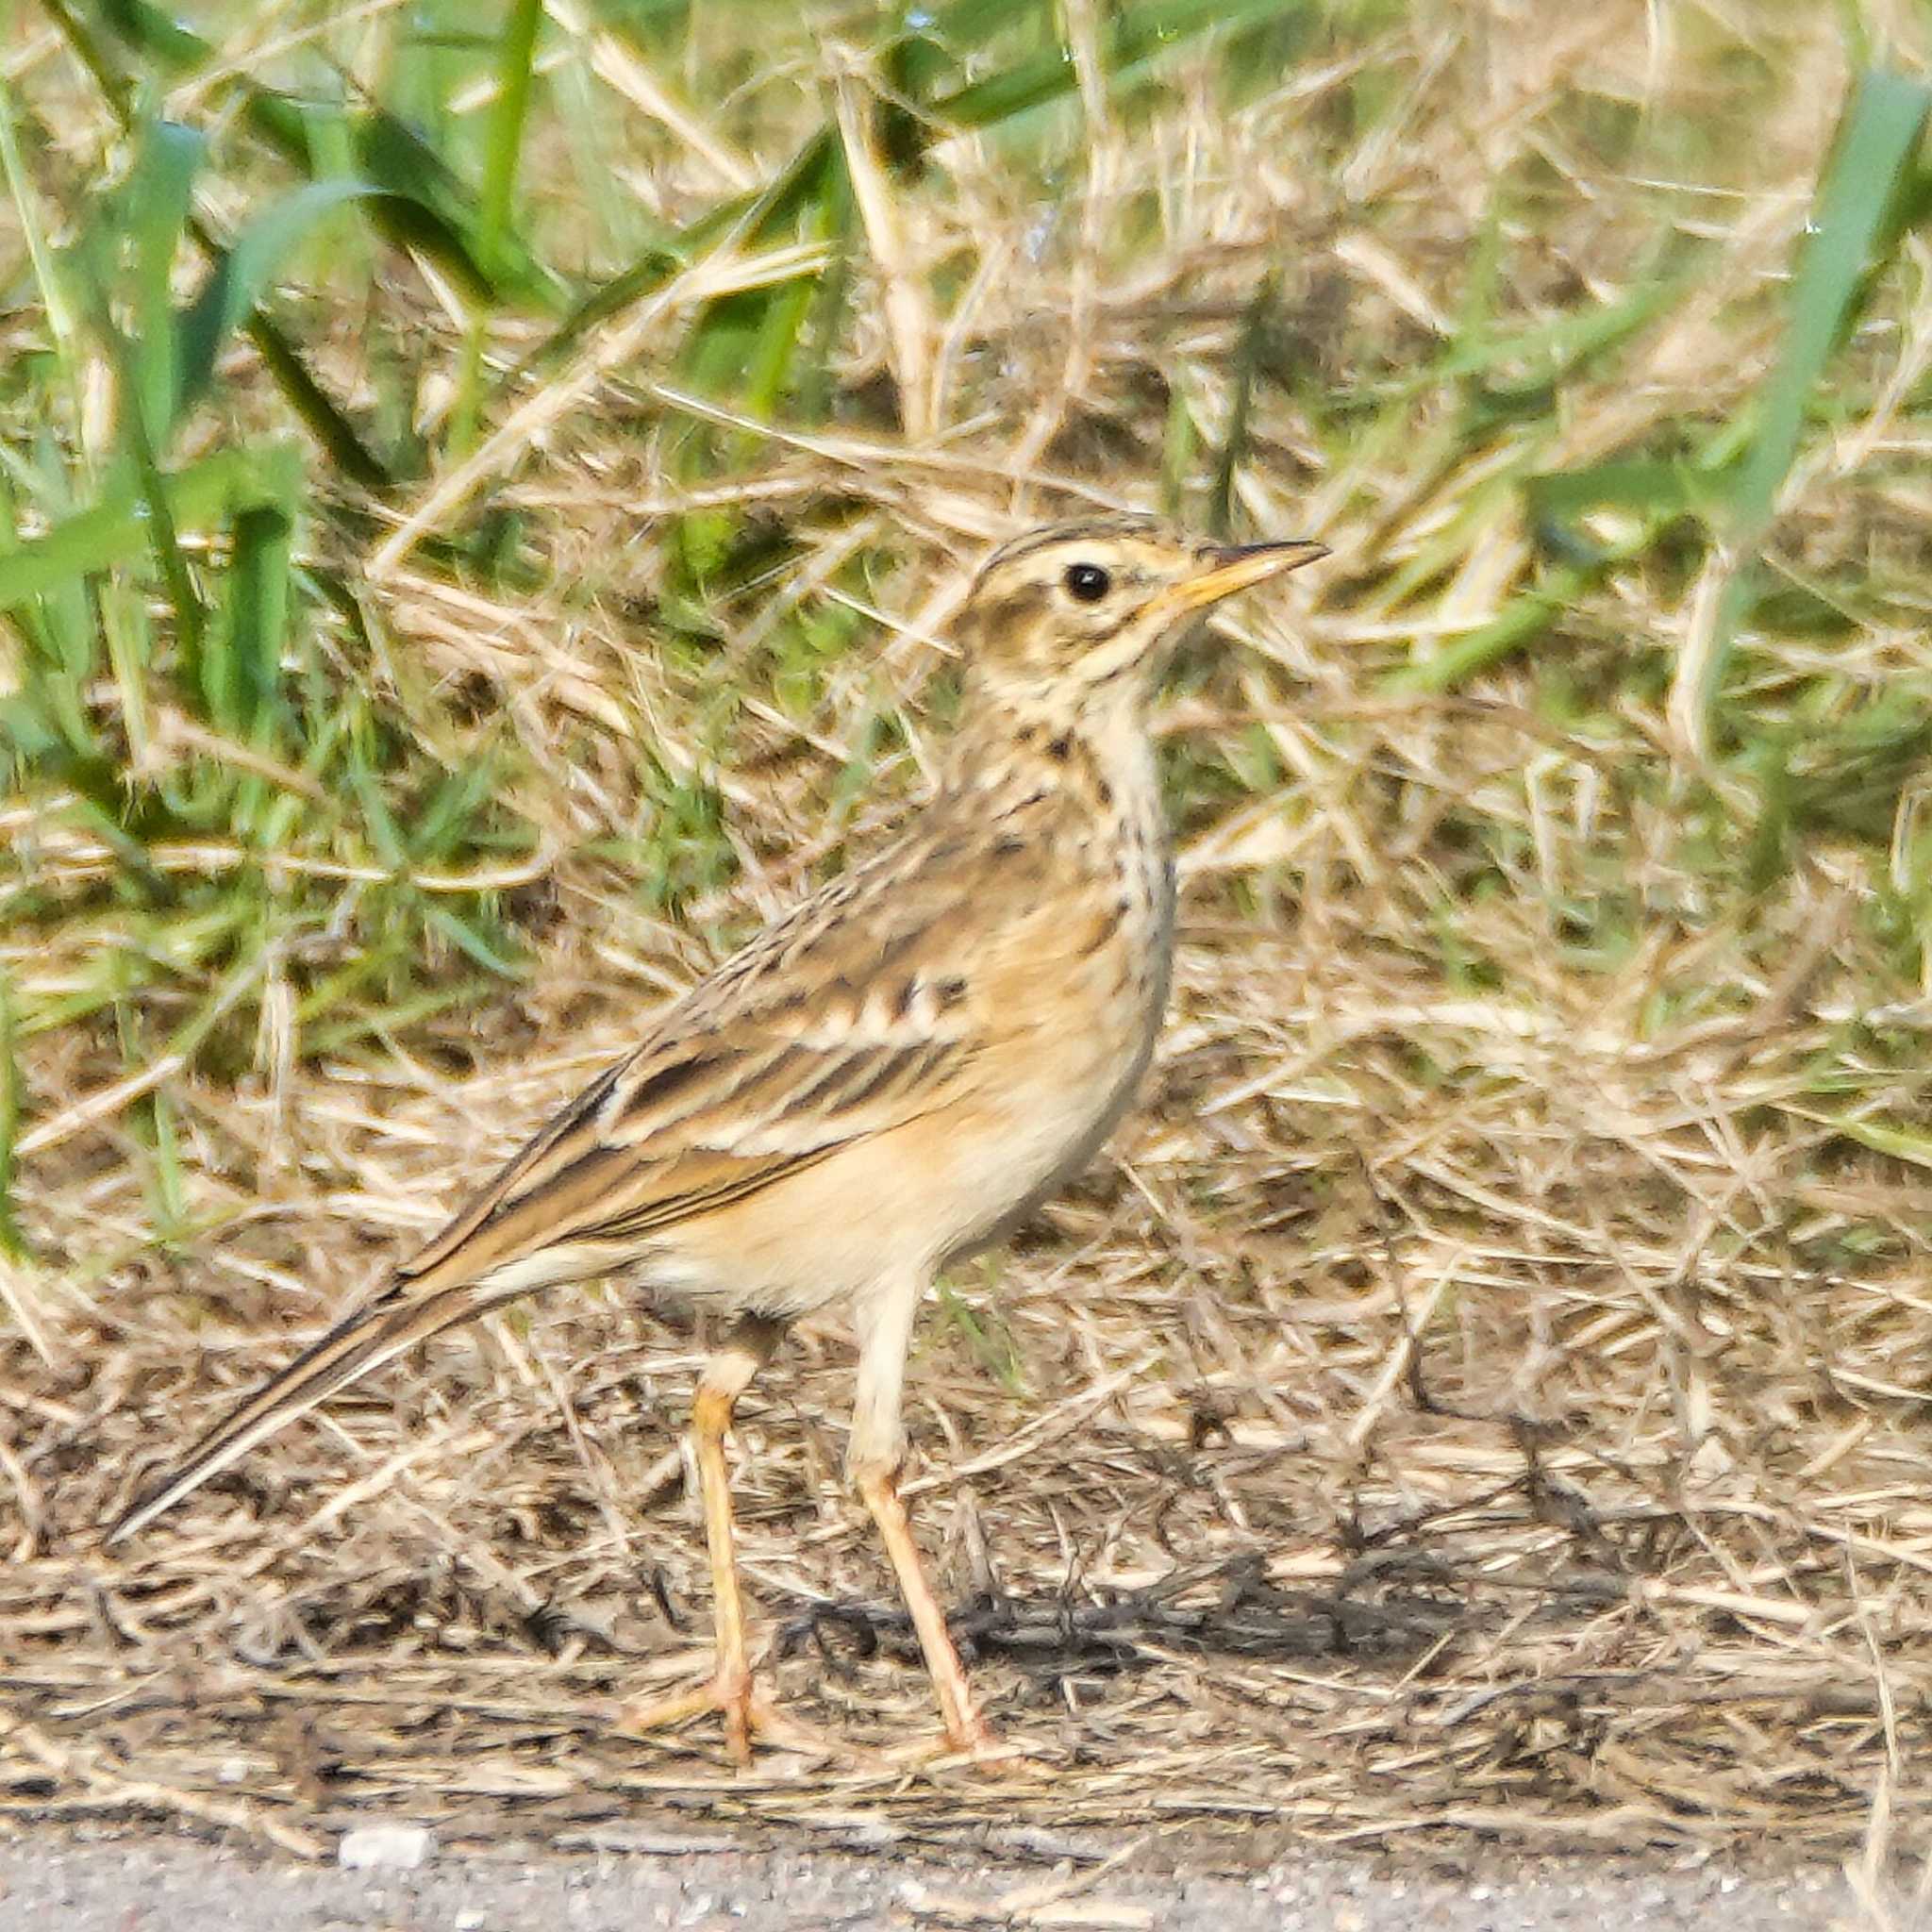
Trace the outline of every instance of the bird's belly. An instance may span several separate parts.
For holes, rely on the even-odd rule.
[[[962,1110],[956,1128],[947,1235],[935,1258],[941,1266],[996,1242],[1087,1165],[1130,1105],[1152,1053],[1164,996],[1164,974],[1141,983],[1114,986],[1086,1008],[1061,1008],[1053,1023],[1008,1048],[1013,1064],[987,1083],[1000,1097],[997,1107]]]
[[[995,1244],[1088,1165],[1125,1108],[1131,1091],[1087,1096],[1085,1105],[1008,1118],[1004,1130],[989,1137],[974,1167],[974,1186],[961,1190],[949,1222],[947,1241],[935,1258],[941,1268]]]
[[[1151,1052],[1159,1008],[1144,995],[1050,1041],[1019,1032],[944,1104],[891,1131],[859,1141],[737,1203],[665,1231],[639,1274],[654,1290],[696,1303],[788,1319],[864,1295],[886,1282],[931,1273],[996,1241],[1089,1161],[1126,1108]]]

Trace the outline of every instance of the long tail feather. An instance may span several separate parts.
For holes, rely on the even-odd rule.
[[[171,1470],[142,1491],[107,1530],[108,1545],[134,1533],[255,1446],[339,1391],[427,1338],[514,1297],[520,1290],[491,1290],[470,1280],[425,1292],[420,1280],[397,1285],[341,1322],[214,1426]]]

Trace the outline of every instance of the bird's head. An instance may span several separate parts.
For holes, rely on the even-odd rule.
[[[1024,703],[1084,706],[1117,696],[1136,700],[1149,688],[1172,647],[1196,613],[1246,587],[1327,555],[1324,545],[1305,540],[1228,546],[1194,540],[1147,518],[1118,518],[1045,526],[1005,544],[983,564],[957,625],[972,680],[988,694]]]

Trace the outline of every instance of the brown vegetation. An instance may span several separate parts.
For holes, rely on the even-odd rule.
[[[364,237],[371,268],[308,262],[304,342],[336,391],[371,415],[407,354],[430,458],[372,512],[340,477],[311,478],[296,556],[346,587],[291,655],[393,749],[375,786],[405,820],[466,768],[490,780],[450,860],[399,863],[359,822],[316,813],[280,847],[221,828],[147,840],[155,874],[255,896],[258,951],[204,952],[58,777],[24,776],[6,799],[1,942],[20,1105],[10,1198],[25,1247],[0,1278],[0,1815],[160,1811],[311,1844],[319,1821],[362,1807],[555,1826],[642,1807],[813,1824],[874,1807],[924,1833],[999,1820],[1284,1829],[1338,1843],[1457,1826],[1541,1843],[1763,1843],[1829,1853],[1923,1825],[1932,1664],[1924,932],[1932,877],[1922,772],[1932,719],[1924,614],[1927,255],[1907,234],[1837,356],[1780,496],[1757,606],[1707,703],[1696,687],[1734,557],[1721,495],[1786,341],[1788,274],[1853,75],[1840,9],[1491,4],[1328,8],[1294,49],[1238,26],[1182,36],[1138,92],[1107,76],[1104,8],[1067,0],[1074,95],[900,162],[876,106],[898,87],[856,24],[784,49],[723,106],[667,55],[698,128],[651,122],[642,43],[554,8],[543,45],[586,68],[621,191],[675,221],[773,175],[823,120],[853,188],[849,307],[776,403],[753,404],[703,359],[729,289],[823,287],[835,248],[809,231],[710,251],[496,395],[467,448],[440,411],[461,386],[466,334],[434,269]],[[124,1552],[88,1541],[148,1469],[348,1302],[691,974],[892,817],[945,724],[944,619],[973,556],[1013,525],[1096,503],[1217,512],[1244,532],[1318,535],[1339,553],[1191,651],[1165,717],[1185,872],[1179,986],[1147,1102],[1098,1168],[1004,1257],[968,1271],[928,1318],[908,1390],[919,1514],[1004,1727],[1065,1774],[1045,1787],[724,1765],[711,1736],[625,1742],[601,1724],[616,1697],[701,1668],[703,1555],[676,1437],[697,1359],[688,1340],[612,1292],[560,1292],[442,1343],[269,1446]],[[806,1331],[741,1410],[738,1489],[749,1590],[780,1633],[776,1688],[814,1721],[882,1742],[926,1726],[924,1683],[840,1469],[850,1350],[835,1324]],[[141,786],[211,760],[281,796],[354,796],[298,751],[242,745],[161,693],[110,736]],[[31,157],[46,198],[125,161],[65,42],[37,23],[15,31],[10,87],[63,130]],[[522,189],[552,260],[608,275],[614,247],[570,189],[562,80],[530,122]],[[244,343],[197,450],[279,408]],[[374,8],[323,38],[373,88],[402,10]],[[521,572],[436,546],[510,516]],[[547,327],[508,307],[483,342],[506,370]],[[1872,4],[1862,24],[1907,69],[1922,21]],[[232,58],[286,80],[263,35],[236,31]],[[85,393],[55,408],[59,435],[86,443]],[[23,356],[48,325],[27,308],[4,322]]]

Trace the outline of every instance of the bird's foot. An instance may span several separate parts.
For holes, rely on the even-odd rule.
[[[788,1714],[757,1690],[751,1673],[721,1670],[703,1685],[665,1698],[633,1700],[621,1707],[613,1728],[625,1735],[641,1736],[677,1727],[696,1717],[716,1713],[723,1717],[726,1748],[734,1762],[741,1769],[752,1765],[754,1739],[782,1750],[819,1759],[869,1758],[868,1755]]]
[[[641,1735],[675,1728],[694,1718],[715,1712],[723,1717],[726,1747],[733,1760],[742,1768],[751,1765],[753,1737],[781,1742],[792,1726],[771,1702],[757,1691],[750,1672],[721,1670],[703,1685],[664,1698],[632,1700],[620,1708],[615,1728],[625,1734]]]
[[[991,1777],[1008,1777],[1033,1781],[1054,1776],[1054,1767],[1030,1756],[1024,1746],[1011,1742],[976,1717],[967,1724],[951,1725],[939,1738],[929,1738],[895,1749],[889,1755],[898,1764],[926,1768],[963,1767]]]
[[[974,1772],[983,1777],[1008,1780],[1035,1785],[1056,1778],[1059,1774],[1056,1765],[1031,1755],[1022,1746],[992,1736],[970,1751],[968,1761]]]

